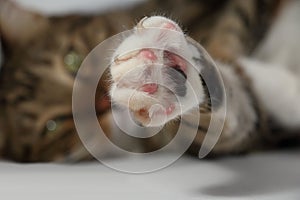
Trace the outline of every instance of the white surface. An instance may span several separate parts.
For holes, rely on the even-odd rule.
[[[15,0],[23,6],[31,9],[36,10],[49,15],[53,15],[71,13],[77,12],[86,13],[94,13],[96,12],[109,10],[117,8],[122,8],[130,6],[140,2],[145,1],[146,0],[121,0],[123,1],[117,0],[71,0],[73,1],[67,0],[42,0],[44,1],[38,0]]]
[[[186,156],[183,157],[171,166],[155,173],[136,175],[121,173],[108,168],[96,162],[86,164],[68,165],[46,164],[29,164],[25,165],[10,163],[0,163],[0,193],[1,199],[70,199],[74,200],[81,199],[109,199],[188,199],[192,198],[209,199],[300,199],[300,149],[295,151],[275,152],[264,153],[214,160],[200,160]],[[165,157],[158,157],[152,161],[157,162]]]

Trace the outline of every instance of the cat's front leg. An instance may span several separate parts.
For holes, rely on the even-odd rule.
[[[241,67],[240,65],[234,63],[230,64],[217,63],[222,76],[226,93],[226,116],[224,126],[220,137],[213,150],[213,153],[218,154],[238,153],[261,148],[261,132],[266,131],[266,118],[264,110],[261,105],[254,92],[251,81],[245,71]]]
[[[299,104],[300,92],[300,86],[299,75],[290,71],[288,67],[280,64],[276,64],[259,61],[260,60],[242,58],[240,62],[251,79],[252,81],[254,90],[259,100],[262,104],[266,111],[270,120],[270,127],[274,132],[270,139],[277,141],[281,139],[288,138],[295,134],[299,135],[300,125],[300,108]],[[279,128],[279,133],[277,133]]]
[[[252,143],[246,145],[251,137],[251,132],[254,131],[257,118],[251,100],[238,75],[232,66],[220,65],[220,70],[224,81],[227,97],[220,90],[216,90],[214,99],[209,94],[207,85],[203,81],[201,73],[210,68],[212,63],[206,59],[203,60],[203,54],[197,50],[198,47],[189,42],[177,24],[169,19],[162,17],[157,16],[144,19],[137,25],[136,32],[126,39],[120,45],[116,51],[110,70],[113,82],[110,93],[113,101],[130,109],[134,116],[135,120],[145,126],[160,126],[172,121],[171,125],[165,127],[165,132],[172,135],[174,129],[180,121],[176,118],[188,115],[184,123],[186,127],[186,135],[189,136],[189,126],[194,127],[195,119],[192,113],[200,106],[200,121],[196,122],[198,129],[198,133],[194,141],[194,146],[200,147],[205,137],[205,131],[210,125],[212,110],[207,106],[213,102],[217,104],[227,101],[227,112],[224,129],[223,129],[218,142],[213,151],[217,153],[228,153],[241,151],[248,148]],[[161,43],[163,48],[144,48],[150,43],[154,44],[159,47]],[[142,31],[148,28],[158,28],[158,31],[147,33]],[[184,58],[195,60],[194,66]],[[126,52],[126,49],[137,49],[134,51]],[[171,49],[180,54],[179,55],[168,50]],[[222,118],[222,114],[215,116]],[[177,34],[167,32],[170,30]],[[211,74],[208,76],[213,79]]]

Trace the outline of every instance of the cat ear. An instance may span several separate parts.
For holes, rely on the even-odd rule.
[[[0,34],[1,38],[4,42],[8,42],[10,44],[21,45],[26,43],[32,39],[35,36],[46,29],[49,25],[49,20],[45,17],[39,14],[25,10],[19,6],[15,2],[8,0],[0,0]]]

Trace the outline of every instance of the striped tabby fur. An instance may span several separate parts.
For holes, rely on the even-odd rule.
[[[191,36],[201,42],[216,61],[229,64],[222,73],[228,73],[229,79],[224,78],[228,93],[236,93],[258,105],[250,108],[254,116],[263,113],[257,101],[251,94],[252,87],[248,87],[248,79],[235,61],[238,56],[249,54],[262,38],[272,22],[280,1],[262,0],[241,0],[225,1],[221,0],[207,1],[163,1],[154,0],[146,2],[131,9],[117,11],[105,14],[86,16],[76,15],[60,17],[48,17],[23,9],[11,1],[5,0],[0,0],[0,35],[2,40],[4,59],[0,75],[0,155],[4,158],[22,162],[79,160],[92,159],[89,154],[82,145],[77,135],[72,118],[71,107],[71,98],[74,75],[83,58],[99,43],[110,36],[132,26],[134,21],[144,16],[163,12],[181,22]],[[248,115],[244,120],[251,120],[247,137],[239,138],[232,134],[227,138],[226,133],[231,127],[225,125],[224,133],[215,149],[215,153],[228,153],[246,151],[254,149],[253,142],[257,140],[257,125],[266,126],[263,120],[258,123]],[[100,122],[109,136],[113,135],[109,122],[111,116],[109,108],[108,95],[109,86],[107,80],[101,80],[97,91],[96,108]],[[162,139],[159,136],[150,140],[140,141],[145,151],[150,151],[158,148],[169,141],[172,136]],[[199,147],[203,139],[202,127],[204,131],[210,119],[209,111],[200,123],[201,128],[190,150],[194,153]],[[169,123],[164,131],[170,132],[177,127],[176,123]],[[69,56],[75,59],[77,63],[68,63]],[[238,132],[247,127],[238,127],[234,132]],[[246,84],[236,85],[244,80]],[[230,77],[233,72],[237,77]],[[231,85],[235,85],[233,92]],[[244,94],[247,89],[249,93]]]

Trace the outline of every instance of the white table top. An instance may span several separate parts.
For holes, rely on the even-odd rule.
[[[91,197],[102,199],[109,197],[113,199],[188,199],[194,197],[204,199],[300,199],[300,150],[290,151],[272,152],[251,154],[239,157],[231,157],[214,160],[200,160],[188,156],[184,156],[172,165],[162,170],[152,173],[136,175],[132,174],[121,173],[106,167],[97,162],[73,165],[49,164],[18,164],[6,162],[0,163],[0,198],[7,199],[19,199],[23,198],[28,199],[91,199]],[[156,157],[152,162],[157,162],[165,157]]]

